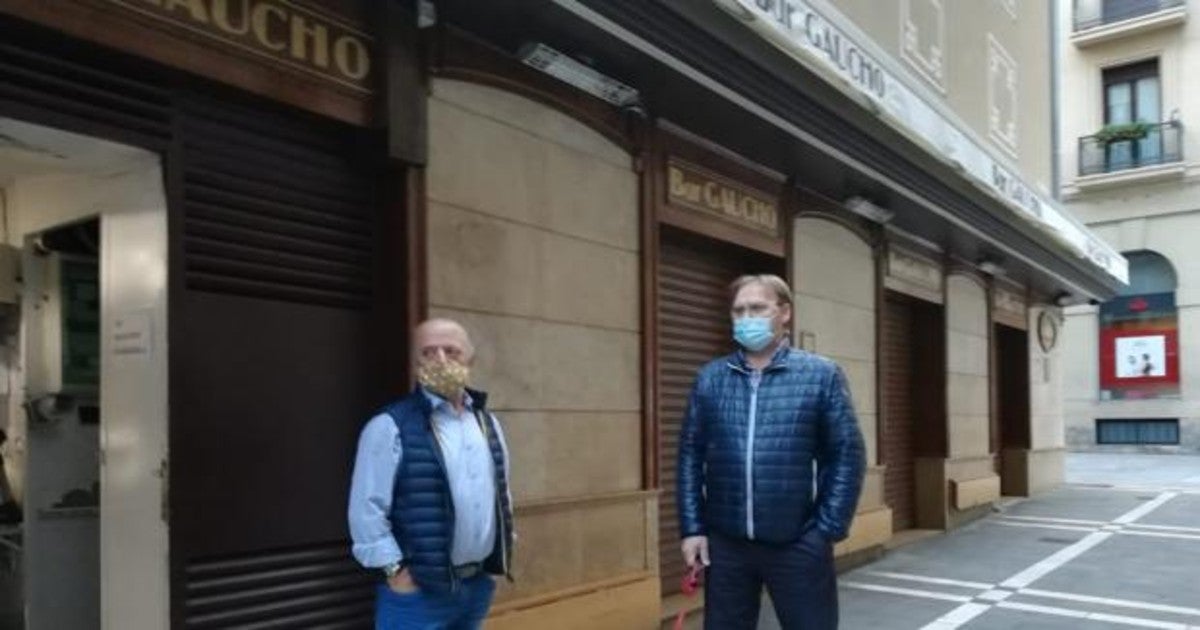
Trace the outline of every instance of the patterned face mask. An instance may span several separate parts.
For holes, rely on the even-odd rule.
[[[419,364],[417,370],[417,379],[420,384],[431,392],[451,401],[457,400],[462,394],[465,387],[469,380],[469,367],[453,361],[424,361]]]

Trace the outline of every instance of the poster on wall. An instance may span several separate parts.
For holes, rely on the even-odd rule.
[[[1102,305],[1100,315],[1100,399],[1107,400],[1168,398],[1178,397],[1180,393],[1177,316],[1173,293],[1133,296],[1122,296]]]
[[[1115,341],[1116,365],[1116,377],[1120,379],[1154,377],[1166,377],[1165,359],[1166,355],[1166,335],[1150,335],[1143,336],[1117,337]]]

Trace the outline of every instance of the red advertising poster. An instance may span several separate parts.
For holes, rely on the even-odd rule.
[[[1106,304],[1101,308],[1100,351],[1100,395],[1103,400],[1178,397],[1180,392],[1179,350],[1176,311],[1172,293],[1142,296],[1123,297]]]

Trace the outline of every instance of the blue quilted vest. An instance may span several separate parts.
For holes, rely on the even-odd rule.
[[[423,392],[418,389],[382,410],[391,417],[398,428],[403,452],[394,485],[390,518],[393,534],[404,556],[408,570],[421,589],[430,592],[448,592],[458,590],[459,584],[451,559],[455,514],[441,449],[431,427],[432,405]],[[493,551],[482,565],[486,572],[511,578],[510,567],[513,538],[512,506],[509,501],[504,453],[491,416],[485,409],[486,393],[468,390],[487,439],[494,465],[496,485],[497,535]]]

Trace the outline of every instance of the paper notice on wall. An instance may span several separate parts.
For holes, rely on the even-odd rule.
[[[137,310],[118,314],[113,322],[111,334],[112,350],[113,355],[119,359],[144,359],[149,357],[153,349],[152,318],[150,310]]]

